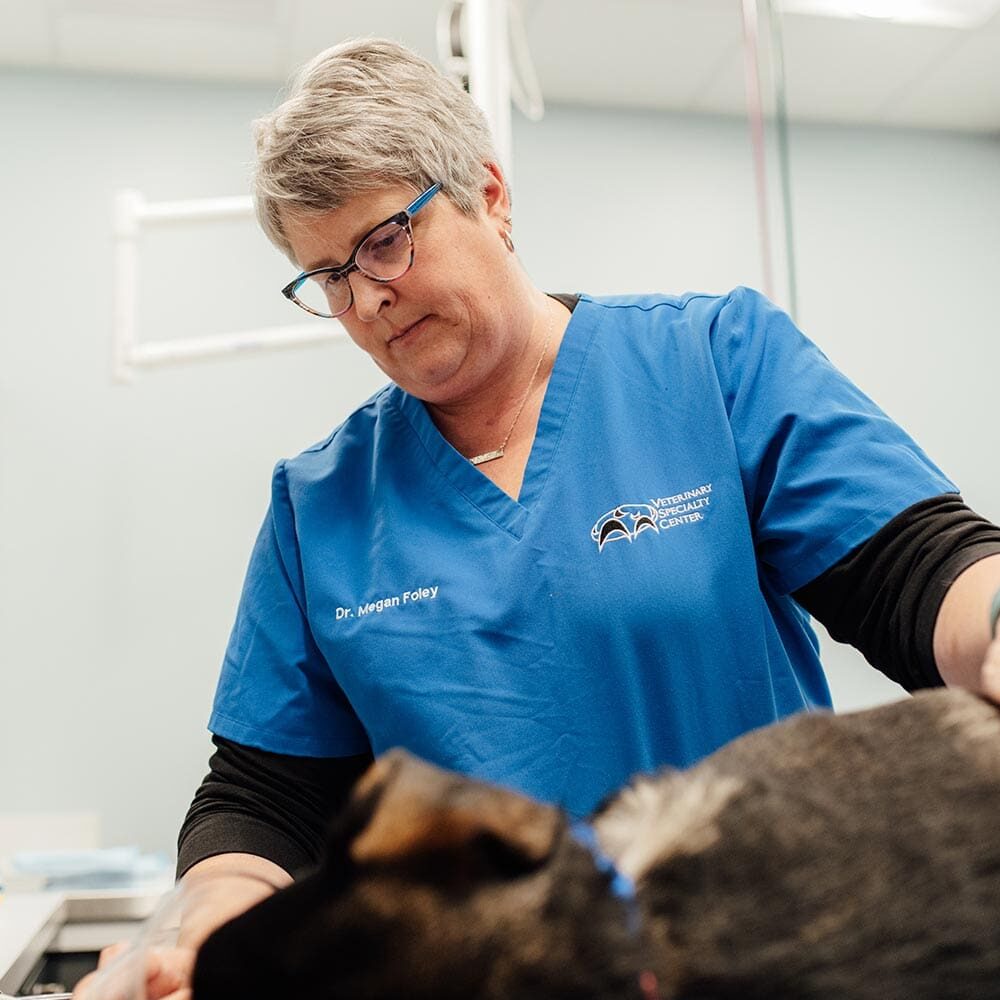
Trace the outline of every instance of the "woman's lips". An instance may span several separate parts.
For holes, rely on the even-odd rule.
[[[392,336],[387,343],[391,346],[400,345],[413,339],[415,334],[419,333],[428,317],[422,317],[422,318]]]

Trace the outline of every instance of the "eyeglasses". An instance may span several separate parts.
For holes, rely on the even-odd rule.
[[[347,277],[356,270],[372,280],[383,283],[397,279],[408,271],[414,261],[414,254],[411,218],[441,190],[441,183],[435,183],[421,194],[402,211],[375,226],[360,239],[346,263],[340,266],[319,268],[302,273],[281,290],[284,296],[308,312],[321,317],[334,318],[346,313],[353,303],[353,291]]]

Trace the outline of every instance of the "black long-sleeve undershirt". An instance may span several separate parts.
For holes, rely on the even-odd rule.
[[[353,784],[374,759],[371,754],[334,758],[301,757],[267,752],[213,736],[216,749],[209,761],[209,771],[197,791],[182,826],[178,841],[178,877],[194,864],[209,857],[233,852],[254,854],[269,859],[293,875],[313,865],[320,857],[326,823],[342,806]]]
[[[792,596],[838,640],[856,646],[871,664],[908,690],[942,684],[933,653],[934,626],[943,597],[956,578],[975,561],[1000,552],[1000,529],[969,509],[957,494],[945,494],[917,503],[898,515],[867,541]],[[327,820],[340,809],[356,779],[371,764],[371,754],[340,758],[310,758],[270,753],[214,736],[216,750],[210,761],[210,770],[196,794],[179,835],[177,876],[199,861],[221,853],[243,852],[266,857],[294,875],[319,860]]]
[[[871,538],[792,596],[824,626],[835,640],[855,646],[871,664],[909,691],[943,684],[934,657],[933,634],[941,603],[955,579],[974,562],[1000,552],[1000,528],[969,509],[958,494],[944,494],[916,503],[897,516]]]

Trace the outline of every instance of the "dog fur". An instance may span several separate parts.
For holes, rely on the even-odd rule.
[[[506,790],[442,771],[397,750],[381,758],[363,778],[331,835],[319,870],[219,929],[201,948],[194,973],[193,1000],[274,1000],[300,994],[320,1000],[461,1000],[663,998],[766,1000],[982,1000],[1000,994],[1000,710],[966,691],[940,691],[848,716],[815,712],[745,735],[691,769],[638,778],[591,818],[601,848],[636,885],[632,902],[611,891],[611,876],[573,834],[566,817],[556,809]]]

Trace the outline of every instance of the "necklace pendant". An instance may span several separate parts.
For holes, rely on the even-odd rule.
[[[500,458],[504,457],[504,448],[502,447],[497,449],[469,458],[470,463],[476,466]]]

